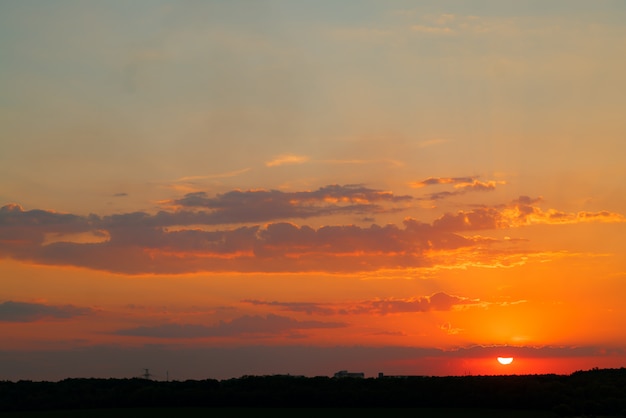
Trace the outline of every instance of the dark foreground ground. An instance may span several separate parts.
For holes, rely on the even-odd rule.
[[[577,372],[567,376],[557,375],[374,378],[370,379],[281,376],[245,376],[237,379],[163,382],[140,379],[68,379],[58,382],[0,382],[0,414],[13,417],[72,416],[140,416],[231,417],[252,413],[276,417],[291,416],[297,411],[298,417],[334,415],[352,412],[364,417],[375,416],[413,417],[474,416],[487,417],[626,416],[626,368]]]
[[[492,418],[552,418],[559,417],[554,412],[544,411],[472,409],[454,408],[351,408],[211,408],[130,408],[118,409],[80,410],[38,411],[22,411],[6,412],[1,415],[10,418],[69,418],[88,417],[92,418],[117,417],[121,418],[132,417],[169,418],[173,417],[188,418],[232,418],[246,416],[270,416],[274,418],[304,418],[346,416],[353,416],[361,418],[380,418],[381,416],[393,418]]]

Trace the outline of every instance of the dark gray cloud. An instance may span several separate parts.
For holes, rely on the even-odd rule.
[[[420,297],[408,299],[385,299],[368,301],[362,304],[359,308],[365,311],[364,313],[377,313],[382,315],[394,313],[425,312],[432,311],[448,311],[457,306],[479,303],[471,299],[449,295],[443,292],[438,292],[429,297]]]
[[[473,177],[430,177],[426,179],[418,182],[411,183],[412,186],[417,188],[426,186],[430,186],[447,184],[471,183],[476,179]]]
[[[369,314],[384,315],[398,313],[411,313],[435,311],[448,311],[452,309],[456,306],[479,304],[480,301],[467,298],[449,295],[443,292],[439,292],[429,296],[423,296],[411,298],[399,299],[390,298],[369,300],[350,303],[350,302],[339,304],[304,302],[287,302],[252,300],[252,299],[243,300],[242,302],[273,307],[286,311],[299,312],[304,312],[308,314],[327,315],[342,315]]]
[[[38,209],[26,211],[20,206],[16,204],[9,204],[0,208],[0,239],[12,238],[14,234],[15,239],[19,240],[22,233],[26,233],[25,239],[30,240],[43,240],[44,233],[75,233],[87,231],[97,228],[99,225],[100,218],[94,215],[84,216],[58,213],[53,211],[39,210]]]
[[[382,202],[406,202],[412,200],[411,196],[396,196],[389,192],[372,189],[359,185],[329,185],[314,191],[292,192],[284,192],[276,190],[252,190],[244,191],[234,190],[211,198],[204,192],[191,193],[180,199],[174,200],[170,203],[186,208],[198,208],[212,210],[206,216],[208,223],[216,223],[261,222],[279,219],[302,219],[346,213],[366,214],[387,212],[391,211],[378,204]]]
[[[95,215],[83,216],[36,209],[25,211],[20,205],[10,204],[0,208],[0,227],[22,228],[36,226],[41,233],[61,232],[66,233],[87,231],[100,228],[161,227],[188,225],[215,225],[239,223],[262,222],[286,219],[302,219],[340,214],[373,215],[371,214],[395,212],[402,209],[383,207],[381,203],[395,203],[412,201],[412,196],[396,196],[390,192],[367,188],[361,185],[329,185],[312,192],[284,192],[272,190],[231,191],[211,198],[204,192],[191,193],[182,198],[169,202],[186,209],[174,211],[160,211],[155,214],[140,212],[118,214],[102,217]],[[126,196],[126,193],[118,193],[113,196]]]
[[[472,241],[449,231],[439,232],[431,226],[414,220],[405,220],[403,229],[393,225],[362,227],[354,225],[324,226],[317,229],[284,222],[270,223],[264,227],[254,226],[225,230],[207,231],[192,229],[170,231],[159,226],[163,217],[177,217],[182,215],[175,212],[166,214],[160,213],[153,216],[138,213],[125,215],[126,219],[121,224],[107,220],[81,224],[104,229],[109,239],[94,243],[58,241],[44,245],[46,230],[35,224],[17,224],[18,234],[11,236],[11,227],[0,228],[0,249],[4,255],[17,259],[45,264],[78,266],[123,273],[176,273],[200,271],[353,271],[356,267],[367,270],[400,265],[423,266],[427,263],[423,253],[432,249],[451,249],[474,245]]]
[[[396,202],[413,200],[410,195],[396,196],[391,192],[371,189],[361,185],[329,185],[320,188],[316,191],[284,192],[276,190],[254,190],[244,191],[234,190],[217,196],[213,198],[208,197],[206,193],[200,192],[187,194],[184,198],[172,201],[176,204],[188,207],[202,207],[212,209],[219,209],[230,208],[243,204],[273,203],[281,201],[283,205],[320,202],[366,202],[387,201]]]
[[[78,316],[86,315],[92,312],[90,308],[82,308],[69,305],[58,306],[33,303],[6,301],[0,304],[0,321],[7,322],[32,322],[44,319],[66,319]]]
[[[457,195],[464,193],[460,191],[443,191],[441,192],[431,193],[425,197],[419,199],[423,200],[440,200],[448,198]]]
[[[295,312],[302,312],[310,315],[314,314],[319,315],[333,315],[338,314],[339,309],[336,306],[336,304],[328,304],[309,302],[290,302],[266,301],[251,299],[242,300],[242,302],[254,305],[275,307],[281,310]]]
[[[254,316],[246,315],[227,322],[221,321],[217,325],[211,326],[192,324],[165,324],[154,326],[142,326],[134,328],[120,330],[115,333],[118,335],[163,338],[196,338],[244,336],[275,336],[307,329],[332,328],[346,327],[345,323],[313,321],[300,321],[287,317],[269,314],[265,317],[256,315]]]

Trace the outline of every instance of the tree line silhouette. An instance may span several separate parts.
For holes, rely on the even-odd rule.
[[[614,369],[597,369],[576,372],[570,375],[468,376],[456,377],[385,377],[361,379],[355,378],[303,377],[284,375],[260,376],[248,376],[220,381],[212,379],[162,382],[138,378],[128,379],[66,379],[58,382],[0,381],[0,411],[144,407],[356,407],[380,408],[399,407],[405,408],[426,407],[492,408],[538,410],[551,410],[562,416],[599,415],[626,416],[626,368]]]

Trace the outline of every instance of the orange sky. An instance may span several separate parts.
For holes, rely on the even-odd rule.
[[[389,374],[433,374],[566,373],[593,367],[625,366],[626,224],[623,95],[626,60],[626,6],[607,0],[592,8],[585,2],[421,2],[348,2],[345,8],[329,3],[255,2],[109,2],[105,4],[62,0],[52,6],[26,2],[0,4],[0,54],[9,58],[0,71],[0,187],[0,351],[1,379],[57,379],[76,376],[131,377],[145,368],[177,378],[225,378],[247,374],[285,373],[328,376],[340,369]],[[498,355],[516,358],[509,366],[496,363]]]

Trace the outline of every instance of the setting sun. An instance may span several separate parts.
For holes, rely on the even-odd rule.
[[[512,363],[513,362],[513,358],[511,357],[498,357],[497,360],[500,364],[504,365],[508,365]]]

